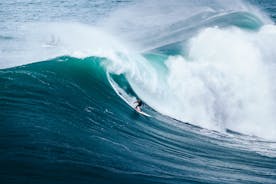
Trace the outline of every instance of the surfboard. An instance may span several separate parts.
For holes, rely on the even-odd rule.
[[[134,110],[140,114],[145,115],[143,116],[152,117],[150,115],[142,111],[137,111],[134,107]]]

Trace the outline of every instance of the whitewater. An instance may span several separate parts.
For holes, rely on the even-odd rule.
[[[14,1],[1,3],[0,48],[0,89],[1,105],[0,118],[2,123],[0,143],[3,153],[1,160],[3,181],[17,183],[22,180],[43,183],[53,182],[62,183],[74,182],[87,183],[257,183],[276,183],[276,99],[275,70],[276,46],[275,3],[258,1],[176,1],[92,1],[69,2],[53,1],[42,2],[25,0],[21,2]],[[131,106],[138,97],[144,102],[143,110],[153,117],[144,117],[135,113]],[[61,174],[57,174],[54,170],[59,170]],[[36,170],[45,166],[40,172]]]

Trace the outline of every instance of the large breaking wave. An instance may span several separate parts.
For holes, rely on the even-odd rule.
[[[173,118],[209,129],[223,132],[228,129],[247,134],[274,140],[276,139],[275,90],[274,84],[276,27],[272,25],[270,20],[256,8],[241,1],[228,2],[210,1],[199,1],[192,3],[188,1],[170,1],[169,3],[163,2],[153,7],[156,2],[145,2],[133,3],[112,13],[95,26],[90,26],[77,23],[32,23],[21,25],[20,34],[16,33],[8,38],[1,38],[6,44],[1,45],[1,64],[2,68],[10,67],[65,55],[81,58],[92,56],[103,57],[109,60],[103,64],[108,73],[124,75],[134,92],[156,111]]]

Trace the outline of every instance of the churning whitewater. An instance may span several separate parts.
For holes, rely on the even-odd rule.
[[[46,2],[24,0],[1,3],[0,48],[0,107],[0,117],[1,121],[0,138],[1,153],[0,160],[1,170],[0,174],[3,182],[60,183],[263,183],[276,183],[276,177],[276,63],[276,28],[274,24],[276,12],[276,4],[272,0],[265,3],[261,1],[179,1],[175,0],[166,2],[161,1],[81,1],[76,4],[72,1],[63,2],[50,0]],[[144,101],[143,111],[152,116],[148,117],[136,113],[131,106],[139,98]]]

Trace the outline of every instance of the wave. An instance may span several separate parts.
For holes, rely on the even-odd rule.
[[[262,27],[258,32],[251,32],[245,31],[235,28],[224,29],[218,28],[208,28],[201,31],[197,36],[193,37],[187,45],[186,54],[174,56],[164,55],[150,55],[142,56],[132,55],[128,57],[124,57],[117,62],[112,62],[105,65],[110,73],[124,74],[136,94],[154,109],[161,113],[185,122],[190,122],[196,125],[213,130],[222,131],[229,129],[246,134],[265,138],[275,140],[276,136],[275,131],[274,115],[275,103],[274,73],[275,69],[274,58],[274,52],[275,48],[272,40],[276,38],[276,31],[275,26],[270,25]]]
[[[275,90],[273,81],[275,66],[274,62],[275,50],[276,29],[274,25],[269,25],[270,20],[257,9],[240,1],[235,1],[230,7],[228,3],[220,3],[216,1],[204,2],[199,1],[196,5],[187,1],[180,2],[172,1],[175,3],[162,3],[151,12],[147,11],[152,3],[134,3],[133,6],[120,9],[105,19],[104,23],[97,27],[93,27],[77,23],[37,23],[25,24],[22,28],[22,33],[25,37],[21,39],[14,35],[10,37],[17,37],[15,44],[10,40],[9,48],[3,48],[1,55],[1,67],[5,68],[65,55],[69,55],[73,57],[84,58],[92,56],[97,57],[108,58],[103,64],[109,74],[124,75],[135,94],[141,98],[153,109],[167,116],[202,127],[223,132],[228,129],[242,133],[274,140],[276,139],[275,128]],[[117,23],[116,19],[121,19],[124,14],[130,21],[124,21],[115,27],[110,22]],[[170,15],[164,15],[164,6],[176,10]],[[139,12],[146,13],[144,17],[139,18]],[[126,29],[134,23],[137,27]],[[121,30],[121,35],[115,36]],[[157,19],[154,24],[152,19]]]
[[[217,0],[181,1],[172,0],[167,2],[154,1],[112,1],[111,6],[100,5],[105,11],[93,25],[71,22],[17,22],[13,24],[5,21],[6,30],[0,37],[0,146],[2,151],[0,159],[2,183],[21,183],[25,181],[38,183],[126,183],[275,183],[276,147],[275,103],[276,99],[275,74],[276,27],[264,12],[244,1],[235,0],[230,2]],[[142,116],[133,109],[133,103],[138,97],[144,101],[143,110],[152,117]],[[97,1],[87,6],[98,7]],[[40,6],[33,2],[28,8]],[[79,16],[86,16],[85,20],[90,19],[88,14]],[[70,7],[75,3],[68,1]],[[16,5],[12,3],[8,7]]]
[[[22,66],[1,70],[0,75],[1,84],[0,89],[1,99],[0,104],[2,108],[0,112],[1,122],[1,147],[6,149],[1,156],[0,161],[5,168],[1,173],[5,175],[4,182],[17,175],[13,182],[20,181],[26,177],[30,180],[40,182],[47,182],[54,181],[60,177],[81,183],[102,182],[110,182],[110,178],[116,183],[137,181],[139,183],[147,183],[151,181],[165,183],[200,181],[205,183],[214,182],[230,183],[234,181],[247,182],[259,181],[266,183],[273,183],[274,179],[273,168],[275,164],[275,143],[230,131],[223,133],[208,130],[167,117],[155,111],[147,104],[142,108],[153,116],[150,118],[142,116],[137,113],[117,95],[110,83],[109,76],[130,96],[135,96],[136,90],[131,91],[133,85],[127,76],[107,73],[106,64],[110,62],[107,58],[91,57],[83,59],[68,57],[60,57],[54,59]],[[238,173],[229,173],[229,168],[239,170]],[[27,171],[33,174],[21,175],[21,171]],[[147,58],[154,58],[158,56],[151,55]],[[74,172],[68,176],[68,172]],[[215,168],[215,178],[213,173]]]
[[[245,31],[238,28],[207,28],[202,30],[195,36],[191,38],[188,42],[183,44],[183,53],[175,56],[164,54],[148,54],[144,55],[131,51],[120,45],[110,43],[107,37],[103,40],[99,38],[102,42],[102,47],[99,41],[94,40],[94,36],[90,39],[97,42],[84,44],[79,40],[79,44],[69,38],[73,35],[63,35],[58,38],[63,38],[62,44],[51,48],[46,52],[55,52],[53,55],[45,54],[52,57],[56,55],[69,53],[73,56],[82,56],[93,55],[108,58],[109,62],[105,62],[105,66],[109,73],[120,74],[125,75],[135,93],[154,109],[159,112],[179,120],[213,130],[222,131],[229,129],[246,134],[253,135],[274,140],[276,139],[275,128],[275,90],[273,81],[275,68],[274,60],[275,56],[275,49],[274,44],[276,36],[276,30],[274,25],[263,26],[259,31]],[[86,48],[96,48],[93,50],[86,50]],[[88,27],[86,31],[91,32]],[[85,49],[78,51],[81,47]],[[68,43],[64,44],[68,38]],[[62,50],[66,47],[66,51]]]

